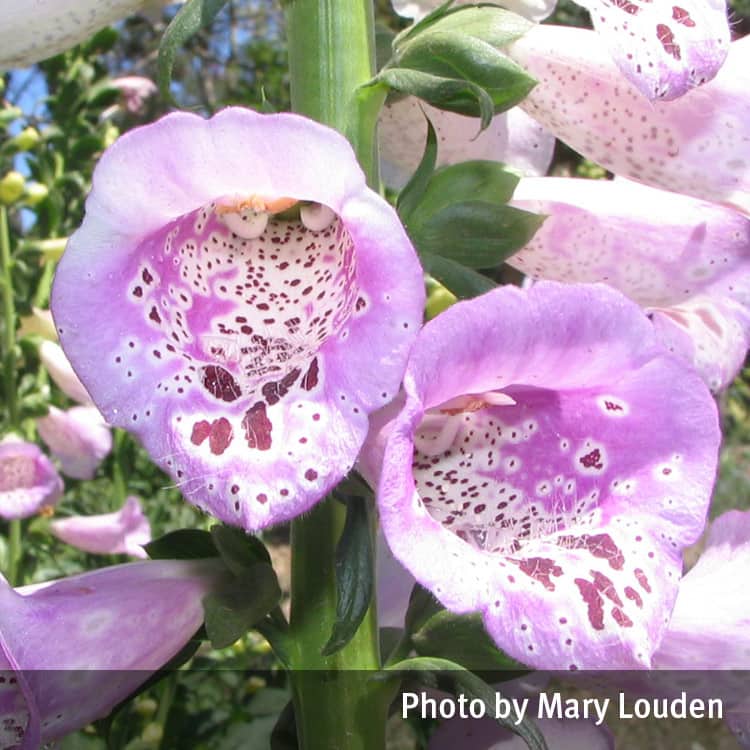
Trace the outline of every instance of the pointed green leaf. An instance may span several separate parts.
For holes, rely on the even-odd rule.
[[[212,541],[226,565],[233,574],[239,576],[243,575],[246,570],[258,563],[264,563],[271,564],[270,556],[266,548],[258,538],[245,532],[241,529],[224,525],[215,525],[210,530]]]
[[[428,253],[423,253],[420,257],[424,269],[457,297],[461,299],[469,299],[480,295],[498,286],[493,280],[451,259]]]
[[[337,546],[335,567],[337,595],[336,619],[329,640],[321,651],[321,655],[330,656],[338,651],[348,643],[356,632],[370,605],[374,588],[372,540],[368,516],[367,500],[359,497],[350,497],[347,502],[347,514],[345,524]]]
[[[437,158],[437,137],[431,121],[427,118],[428,129],[425,150],[419,165],[409,181],[401,191],[397,200],[396,207],[400,217],[405,221],[422,201],[426,189],[429,184],[434,172]]]
[[[175,57],[179,48],[183,46],[188,39],[211,22],[228,0],[188,0],[174,17],[165,31],[159,47],[158,60],[158,73],[157,80],[162,96],[168,101],[172,100],[170,86]]]
[[[218,552],[208,532],[194,529],[182,529],[167,534],[145,545],[144,548],[151,559],[199,559],[219,556]]]

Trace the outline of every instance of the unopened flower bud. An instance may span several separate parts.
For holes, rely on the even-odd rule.
[[[13,204],[24,194],[25,182],[23,175],[16,171],[9,171],[0,181],[0,203],[7,205]]]

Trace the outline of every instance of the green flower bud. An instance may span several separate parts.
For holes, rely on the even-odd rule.
[[[49,191],[46,185],[39,183],[34,182],[26,184],[24,198],[25,202],[30,206],[36,206],[48,197]]]
[[[41,138],[39,132],[33,127],[27,127],[10,140],[10,144],[18,151],[28,151],[38,144]]]
[[[25,186],[25,180],[23,175],[16,171],[9,171],[0,181],[0,203],[7,205],[14,203],[23,195]]]
[[[425,316],[427,320],[432,319],[452,305],[457,301],[456,296],[443,286],[437,283],[430,289],[428,294],[425,311]]]

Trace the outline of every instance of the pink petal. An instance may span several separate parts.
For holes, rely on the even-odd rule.
[[[88,552],[99,554],[126,554],[144,559],[148,556],[142,546],[151,542],[151,530],[148,518],[144,515],[140,503],[136,497],[131,496],[127,498],[123,507],[118,512],[89,516],[78,516],[52,521],[49,526],[52,534],[66,543]]]
[[[63,346],[108,423],[134,431],[159,466],[171,474],[190,501],[227,522],[254,530],[292,517],[311,507],[350,470],[366,435],[369,413],[391,400],[398,389],[409,348],[421,322],[424,300],[423,276],[414,251],[393,209],[367,187],[348,143],[336,132],[295,115],[264,115],[232,107],[207,120],[181,112],[128,133],[106,152],[95,171],[84,224],[73,236],[58,269],[52,295],[54,315]],[[240,202],[289,198],[322,204],[326,210],[305,210],[301,221],[286,221],[259,210],[251,226],[237,226]],[[310,229],[305,220],[318,227],[327,210],[331,220],[326,228]],[[102,310],[111,310],[112,325],[102,325]]]
[[[715,405],[705,386],[685,365],[664,353],[649,322],[637,306],[607,287],[540,283],[525,292],[509,287],[454,306],[426,325],[415,344],[405,378],[406,405],[389,429],[378,492],[382,528],[394,556],[448,608],[456,612],[482,611],[487,629],[502,650],[524,663],[545,668],[568,668],[647,665],[663,634],[676,593],[681,549],[696,539],[701,530],[715,474],[719,435]],[[514,405],[492,405],[483,395],[499,393],[512,397]],[[451,423],[453,439],[446,450],[439,438]]]
[[[102,717],[170,659],[191,639],[203,621],[202,598],[221,582],[221,567],[214,561],[153,561],[112,567],[15,591],[0,579],[0,668],[10,669],[25,698],[25,707],[20,703],[17,690],[9,698],[0,688],[0,711],[9,711],[13,736],[28,715],[29,719],[21,749],[31,750],[49,742]],[[4,727],[7,714],[0,713],[0,727]]]
[[[426,115],[435,127],[438,143],[437,166],[477,159],[503,162],[523,175],[541,175],[546,173],[552,158],[555,137],[517,107],[495,116],[489,128],[480,133],[477,119],[439,110],[413,97],[406,97],[386,104],[381,114],[378,131],[381,150],[381,165],[384,181],[395,188],[403,187],[417,167],[424,151],[427,133]]]
[[[593,23],[623,74],[646,98],[665,101],[680,97],[715,77],[725,60],[730,44],[730,32],[727,14],[726,0],[678,0],[679,4],[672,0],[575,0],[589,10]]]
[[[50,341],[43,341],[39,348],[39,354],[43,365],[56,385],[68,396],[80,404],[87,405],[92,403],[90,396],[76,374],[62,349],[57,343]]]
[[[63,482],[52,464],[36,445],[19,441],[5,441],[0,444],[0,517],[10,520],[28,517],[37,513],[43,508],[55,505],[62,498]]]
[[[537,26],[509,47],[508,53],[540,82],[520,105],[550,131],[580,153],[616,173],[648,184],[731,206],[750,213],[750,155],[747,147],[750,118],[750,66],[747,60],[750,43],[748,38],[732,42],[726,63],[714,80],[673,102],[648,102],[622,75],[610,59],[604,42],[595,32],[567,27]]]
[[[112,447],[112,438],[110,430],[94,405],[74,407],[66,411],[50,406],[48,416],[37,419],[37,429],[40,436],[50,449],[55,457],[60,460],[62,472],[68,476],[79,479],[92,479],[102,460],[108,455]]]

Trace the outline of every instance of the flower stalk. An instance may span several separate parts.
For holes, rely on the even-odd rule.
[[[380,667],[377,615],[373,604],[349,644],[328,658],[320,654],[330,635],[336,618],[335,553],[346,515],[345,507],[331,498],[292,522],[292,574],[290,640],[290,663],[299,747],[305,750],[315,747],[345,750],[382,750],[391,687],[371,679],[373,671]],[[349,138],[370,186],[377,188],[378,180],[375,129],[382,93],[376,90],[363,92],[357,89],[372,78],[375,70],[374,17],[370,0],[290,0],[286,6],[293,111],[338,129]]]

